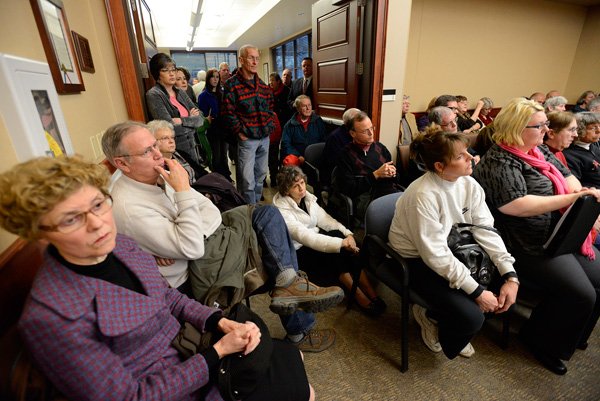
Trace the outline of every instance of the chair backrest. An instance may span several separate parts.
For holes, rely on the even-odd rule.
[[[318,142],[320,143],[315,143],[307,146],[305,150],[304,157],[306,162],[310,163],[313,167],[319,169],[321,166],[321,162],[323,151],[325,146],[325,142]]]
[[[372,201],[368,207],[365,216],[365,235],[375,235],[385,241],[387,241],[389,230],[395,211],[395,205],[402,192],[398,192],[383,196]]]
[[[408,170],[409,160],[410,149],[409,148],[410,145],[398,145],[397,154],[397,164],[401,169],[400,173],[403,174],[407,174]]]

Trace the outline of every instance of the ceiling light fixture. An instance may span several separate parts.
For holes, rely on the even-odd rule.
[[[192,28],[190,39],[187,43],[186,49],[188,52],[193,50],[194,42],[196,31],[200,24],[202,17],[201,9],[203,4],[203,0],[198,0],[196,4],[191,4],[196,6],[191,10],[190,20],[190,25]]]

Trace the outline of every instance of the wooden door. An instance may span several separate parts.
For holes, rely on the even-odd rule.
[[[313,91],[316,105],[315,112],[323,117],[341,120],[343,112],[348,108],[357,106],[360,75],[363,67],[358,63],[361,55],[362,17],[363,8],[356,0],[344,1],[320,0],[312,5],[312,36],[313,72]]]

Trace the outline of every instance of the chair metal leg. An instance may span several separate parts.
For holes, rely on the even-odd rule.
[[[406,293],[401,299],[401,359],[401,363],[400,372],[405,373],[408,369],[408,335],[409,313],[409,301],[408,296]]]

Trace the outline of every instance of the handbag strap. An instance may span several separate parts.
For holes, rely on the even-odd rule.
[[[455,226],[459,228],[465,228],[469,227],[469,228],[473,227],[488,230],[500,235],[500,233],[496,228],[489,226],[472,224],[470,223],[455,223]]]

